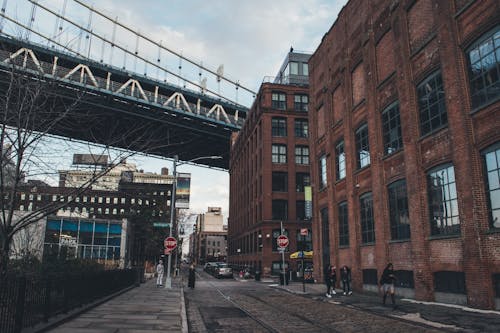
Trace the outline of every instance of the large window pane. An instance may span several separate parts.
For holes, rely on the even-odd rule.
[[[374,243],[375,241],[374,219],[373,214],[373,202],[371,193],[367,193],[360,197],[360,212],[361,232],[362,244]]]
[[[287,158],[286,145],[273,144],[272,147],[272,163],[287,163]]]
[[[407,196],[406,185],[405,179],[392,184],[388,187],[389,197],[389,214],[391,233],[391,240],[399,240],[410,239],[410,231],[409,216]]]
[[[342,140],[337,143],[337,144],[335,148],[336,166],[336,179],[339,180],[344,179],[346,176],[346,159],[344,147],[344,141]]]
[[[471,93],[472,108],[476,108],[494,101],[500,97],[500,26],[497,26],[491,31],[482,36],[479,41],[473,44],[468,50],[468,59]]]
[[[357,161],[357,165],[358,169],[368,166],[370,163],[369,138],[368,140],[368,126],[364,123],[356,132],[356,141]]]
[[[429,172],[427,177],[428,183],[429,204],[431,221],[431,235],[451,235],[460,233],[460,223],[458,213],[457,192],[456,190],[454,168],[450,165],[446,165],[434,169]]]
[[[445,94],[440,70],[431,75],[418,85],[417,90],[420,119],[420,127],[422,137],[447,125],[447,117],[445,101]]]
[[[500,143],[497,143],[490,148],[483,152],[483,158],[486,177],[486,189],[488,200],[488,205],[490,224],[490,228],[500,228]]]
[[[385,155],[391,154],[403,148],[401,128],[400,121],[399,104],[397,103],[392,105],[385,109],[382,113],[382,127],[383,131],[384,151]]]
[[[287,192],[288,190],[288,180],[287,173],[283,172],[273,172],[272,175],[272,191],[281,192]]]
[[[347,202],[343,202],[338,205],[339,227],[339,246],[348,246],[349,244],[349,234],[348,217]]]
[[[277,117],[273,117],[272,120],[272,136],[275,137],[283,137],[287,136],[287,127],[286,118]]]

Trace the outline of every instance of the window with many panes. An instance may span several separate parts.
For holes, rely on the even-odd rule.
[[[447,125],[447,116],[445,100],[445,96],[441,72],[438,71],[432,74],[421,83],[417,87],[418,102],[420,119],[420,134],[423,136],[433,132]]]
[[[389,215],[391,234],[391,240],[401,240],[410,239],[410,229],[408,205],[406,186],[406,180],[401,180],[393,183],[388,186],[389,206]]]
[[[342,140],[336,144],[335,149],[336,172],[336,179],[339,180],[344,179],[346,176],[346,162],[344,145],[344,141]]]
[[[384,154],[388,155],[393,153],[403,148],[403,144],[402,137],[400,120],[399,103],[395,103],[383,110],[382,115],[382,128],[383,134]]]
[[[375,242],[375,231],[374,227],[373,204],[372,193],[366,193],[360,197],[360,212],[361,234],[362,244],[367,244]]]
[[[488,200],[488,205],[490,225],[491,228],[500,228],[500,142],[482,152],[486,177],[486,189]]]
[[[348,217],[347,202],[342,202],[338,205],[339,233],[339,246],[349,246],[349,236]]]
[[[370,163],[369,141],[368,134],[368,125],[364,124],[357,129],[355,134],[356,140],[357,164],[358,169],[368,166]]]
[[[295,119],[294,121],[295,137],[299,137],[306,138],[308,137],[308,120],[306,119]]]
[[[276,109],[285,110],[286,108],[286,95],[285,93],[277,92],[273,92],[272,95],[272,108]]]
[[[468,59],[471,93],[472,108],[476,108],[496,100],[500,97],[500,26],[497,26],[491,31],[487,33],[469,48],[467,52]]]
[[[297,111],[302,111],[307,112],[308,110],[308,95],[299,94],[295,94],[297,95],[294,95],[294,110]]]
[[[454,168],[451,164],[432,169],[427,176],[429,204],[430,213],[431,235],[455,235],[460,233],[460,223],[458,209],[458,204]]]
[[[310,177],[309,173],[296,173],[296,192],[304,192],[304,187],[306,186],[310,186]]]
[[[276,199],[277,200],[272,200],[272,219],[275,220],[284,220],[288,219],[288,203],[286,200],[282,200]]]
[[[272,172],[272,191],[275,192],[287,192],[288,190],[288,180],[287,173],[285,172]]]
[[[303,200],[297,200],[296,203],[296,216],[297,220],[306,220],[305,205],[305,201]]]
[[[272,136],[275,137],[283,137],[287,136],[287,125],[286,118],[278,117],[273,117],[272,120]]]
[[[319,169],[320,181],[319,188],[322,189],[326,188],[327,184],[327,166],[326,155],[322,155],[319,160]]]
[[[295,149],[295,162],[296,164],[307,165],[309,164],[309,150],[308,146],[296,146]]]
[[[273,144],[272,147],[272,163],[287,163],[287,149],[286,145],[277,144]]]

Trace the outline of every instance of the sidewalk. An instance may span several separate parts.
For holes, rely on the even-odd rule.
[[[172,289],[157,288],[155,279],[151,279],[140,285],[97,306],[70,318],[64,323],[47,332],[97,333],[126,332],[144,333],[157,332],[178,332],[187,333],[188,331],[183,289],[181,277],[172,279]]]
[[[500,325],[500,311],[483,310],[449,304],[426,302],[421,302],[410,299],[396,298],[396,302],[397,306],[394,310],[389,296],[386,307],[382,305],[382,300],[380,295],[374,293],[366,292],[361,293],[355,292],[349,296],[344,296],[341,289],[336,289],[337,294],[329,298],[325,297],[326,287],[323,283],[305,283],[305,294],[303,291],[303,285],[299,282],[291,282],[284,287],[277,284],[272,285],[272,287],[286,290],[288,292],[315,298],[331,303],[355,308],[384,316],[395,317],[400,319],[427,325],[452,331],[464,329],[471,332],[497,332]]]

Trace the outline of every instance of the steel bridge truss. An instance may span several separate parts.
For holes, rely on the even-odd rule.
[[[41,46],[0,35],[0,68],[3,68],[4,74],[14,69],[33,77],[42,77],[60,82],[62,87],[72,87],[61,94],[70,95],[73,89],[95,97],[87,106],[94,109],[100,109],[104,122],[109,121],[120,122],[120,117],[132,117],[141,121],[156,122],[159,128],[163,126],[167,149],[160,149],[152,154],[168,157],[179,155],[179,159],[188,160],[200,155],[214,155],[223,156],[222,160],[208,160],[203,164],[227,170],[229,141],[231,133],[240,129],[245,120],[247,109],[239,105],[220,100],[197,92],[136,75],[118,68],[60,52],[54,51]],[[69,133],[58,132],[54,134],[103,144],[97,136],[86,137],[75,132]],[[125,143],[121,148],[130,146]],[[130,124],[130,120],[123,122]]]

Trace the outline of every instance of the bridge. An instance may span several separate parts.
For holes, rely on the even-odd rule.
[[[246,92],[253,99],[256,94],[236,81],[226,78],[221,67],[214,71],[193,60],[189,59],[140,33],[99,12],[78,0],[72,0],[73,4],[88,12],[89,18],[86,26],[72,18],[66,12],[69,0],[65,0],[60,11],[32,0],[23,1],[31,8],[26,22],[9,10],[8,1],[4,0],[0,20],[0,91],[6,91],[12,83],[12,73],[32,82],[46,82],[50,88],[47,92],[49,102],[64,105],[78,105],[65,115],[65,120],[50,128],[50,134],[169,158],[178,155],[180,160],[188,160],[207,155],[222,156],[222,159],[207,159],[199,162],[211,167],[227,169],[229,165],[230,134],[240,129],[247,117],[248,107],[238,103],[238,93]],[[92,18],[96,16],[111,25],[112,37],[108,38],[92,26]],[[116,36],[118,29],[128,32],[137,43],[133,50],[120,42]],[[180,64],[173,70],[171,61],[163,60],[162,53],[178,58]],[[140,51],[152,46],[158,49],[158,55]],[[50,20],[54,20],[54,32],[43,31],[49,24]],[[206,75],[211,76],[217,87],[208,87]],[[235,99],[226,97],[231,87],[235,93]],[[56,119],[60,114],[52,112],[46,116]],[[15,126],[8,119],[4,114],[6,125]],[[189,65],[191,69],[187,74],[181,71]],[[137,71],[138,64],[144,65],[144,71]],[[38,15],[43,18],[37,27]]]

